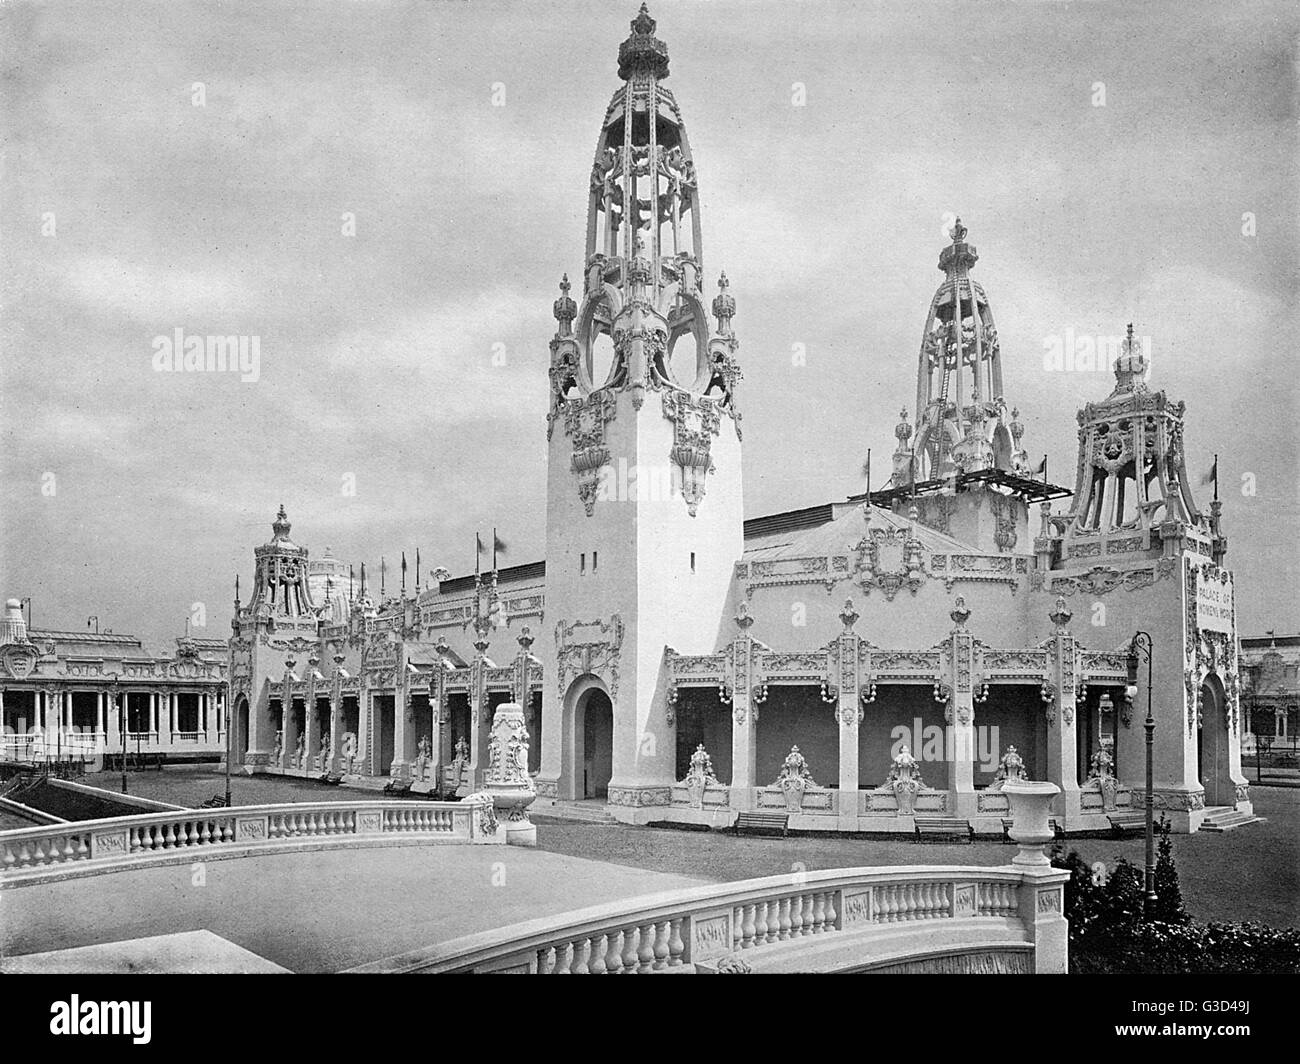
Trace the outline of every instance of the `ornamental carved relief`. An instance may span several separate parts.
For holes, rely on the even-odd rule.
[[[564,407],[563,414],[566,434],[574,443],[570,469],[578,478],[579,496],[583,503],[587,516],[592,516],[599,489],[601,469],[612,460],[606,442],[606,425],[616,417],[616,397],[613,392],[602,389],[582,398],[570,400]]]
[[[863,537],[852,549],[856,551],[854,579],[868,596],[874,587],[883,592],[887,601],[891,601],[902,588],[907,587],[914,596],[926,578],[921,544],[907,528],[871,528],[869,522]]]
[[[990,497],[990,508],[995,520],[994,540],[1000,552],[1010,552],[1015,546],[1017,541],[1015,504],[1010,497],[995,494]]]
[[[1148,567],[1122,571],[1108,566],[1093,566],[1084,574],[1073,577],[1058,578],[1052,581],[1051,591],[1068,596],[1078,593],[1087,595],[1100,596],[1121,588],[1128,591],[1140,590],[1149,586],[1166,573],[1159,573],[1157,569]]]
[[[944,496],[940,495],[918,500],[917,504],[919,521],[928,527],[944,534],[950,534],[951,519],[957,508],[957,500],[955,496]]]
[[[700,502],[705,494],[707,475],[715,470],[710,454],[712,439],[719,434],[720,420],[718,404],[706,396],[694,396],[686,392],[666,387],[661,396],[663,416],[673,424],[673,441],[669,456],[671,462],[680,468],[682,480],[682,494],[690,515],[695,516]]]
[[[600,676],[607,682],[611,702],[616,701],[619,681],[619,665],[624,628],[620,615],[616,613],[608,620],[580,621],[569,623],[557,622],[555,632],[557,675],[557,695],[562,698],[571,679],[586,672]]]

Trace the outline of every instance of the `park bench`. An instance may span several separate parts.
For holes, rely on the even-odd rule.
[[[739,812],[733,826],[733,834],[739,834],[743,831],[747,833],[770,833],[779,832],[783,838],[788,834],[788,814],[771,812]]]
[[[1107,814],[1114,836],[1121,836],[1127,832],[1145,832],[1146,815],[1145,809]]]
[[[958,841],[968,843],[973,842],[974,832],[969,820],[960,818],[932,816],[914,816],[916,841]]]
[[[1014,823],[1014,818],[1001,818],[1003,833],[1003,841],[1007,843],[1015,842],[1010,837],[1009,832]],[[1062,839],[1064,836],[1064,831],[1059,818],[1051,817],[1049,821],[1053,834],[1056,839]]]
[[[200,804],[199,808],[223,808],[229,805],[225,796],[221,794],[217,794],[206,800]]]

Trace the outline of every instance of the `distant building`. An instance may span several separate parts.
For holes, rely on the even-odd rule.
[[[1261,637],[1241,638],[1240,655],[1242,674],[1242,708],[1245,715],[1245,729],[1249,736],[1269,737],[1275,741],[1293,744],[1300,733],[1300,635],[1278,637],[1271,634]]]
[[[225,640],[178,637],[174,649],[161,654],[148,648],[134,635],[26,628],[19,599],[9,599],[0,626],[0,712],[3,722],[3,756],[8,759],[37,760],[69,755],[90,757],[102,751],[115,755],[122,747],[121,725],[124,717],[129,751],[159,755],[170,760],[214,759],[225,751],[224,712],[227,687],[228,644]]]
[[[363,580],[345,616],[326,604],[281,506],[270,542],[257,548],[253,597],[236,608],[230,649],[234,752],[247,772],[344,775],[480,786],[488,763],[491,713],[504,700],[525,705],[538,804],[595,799],[620,821],[728,825],[741,810],[789,810],[793,828],[911,832],[917,813],[959,817],[982,831],[1000,831],[1009,807],[1000,783],[1019,772],[1060,785],[1055,812],[1069,830],[1107,828],[1109,815],[1140,809],[1148,697],[1155,719],[1155,807],[1181,831],[1196,831],[1207,818],[1252,810],[1242,770],[1235,595],[1217,499],[1203,510],[1193,497],[1184,453],[1185,405],[1147,386],[1150,362],[1129,328],[1109,394],[1079,411],[1075,490],[1050,484],[1027,455],[988,298],[970,272],[979,258],[959,220],[937,262],[943,277],[923,320],[914,422],[901,415],[888,484],[870,494],[746,521],[741,516],[742,373],[726,274],[706,304],[698,176],[668,73],[668,52],[643,6],[619,52],[620,85],[604,113],[591,173],[580,299],[561,281],[549,374],[547,525],[545,561],[445,579],[372,603]],[[1139,629],[1151,637],[1153,683],[1128,654]],[[789,447],[818,425],[787,424]]]

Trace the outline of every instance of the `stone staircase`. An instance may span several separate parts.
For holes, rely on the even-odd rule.
[[[605,811],[605,802],[598,799],[581,801],[561,800],[544,804],[536,802],[528,810],[530,818],[547,818],[577,822],[605,824],[617,823],[616,819]]]
[[[1238,811],[1231,807],[1211,807],[1206,809],[1206,814],[1200,825],[1199,830],[1212,833],[1223,833],[1248,824],[1265,822],[1265,818]]]

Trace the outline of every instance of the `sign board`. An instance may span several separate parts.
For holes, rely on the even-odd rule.
[[[1229,634],[1233,633],[1233,584],[1230,576],[1225,580],[1221,580],[1216,576],[1209,576],[1203,570],[1195,580],[1196,594],[1196,622],[1198,630],[1219,632]]]

